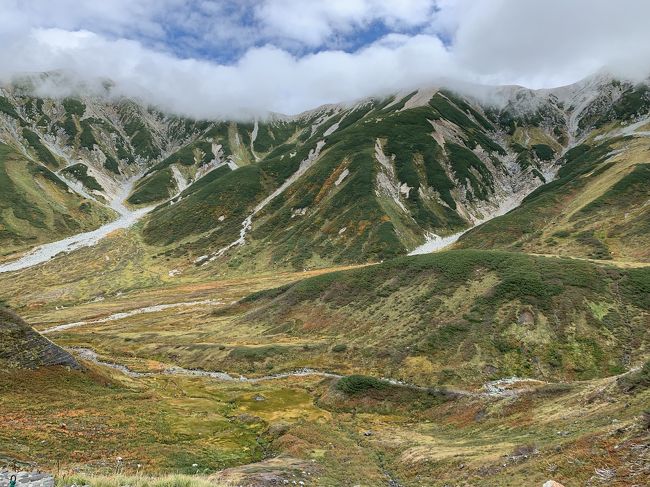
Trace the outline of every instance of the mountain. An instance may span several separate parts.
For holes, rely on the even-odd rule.
[[[251,255],[263,255],[262,259],[273,264],[298,268],[323,262],[336,263],[380,260],[403,254],[425,242],[428,236],[453,234],[508,208],[554,173],[554,154],[562,149],[552,129],[537,127],[536,152],[532,149],[525,164],[518,162],[508,134],[494,113],[487,114],[479,105],[472,105],[448,91],[423,90],[382,100],[366,100],[350,107],[330,106],[301,115],[290,122],[271,122],[271,127],[291,123],[290,138],[266,154],[257,146],[259,134],[274,130],[263,124],[256,124],[250,140],[260,161],[234,171],[223,170],[188,188],[173,205],[158,207],[147,220],[142,233],[149,244],[174,247],[170,254],[190,253],[200,259],[215,259],[225,255],[233,262],[250,261]],[[549,104],[550,115],[540,116],[538,123],[555,113]],[[172,221],[174,232],[168,231]]]
[[[158,206],[146,216],[140,231],[153,252],[180,260],[188,266],[226,260],[231,268],[305,267],[326,264],[377,261],[405,254],[429,240],[455,235],[524,203],[523,207],[501,218],[509,222],[519,217],[522,224],[508,223],[505,233],[498,224],[488,223],[463,237],[461,247],[516,248],[545,253],[562,253],[562,248],[579,249],[582,256],[606,255],[603,232],[612,231],[611,244],[622,257],[647,260],[644,197],[643,125],[650,107],[647,87],[599,76],[569,87],[534,91],[518,87],[474,88],[471,96],[440,89],[426,89],[345,105],[330,105],[292,117],[275,116],[249,123],[187,120],[129,101],[94,96],[58,100],[33,97],[28,83],[3,88],[0,138],[17,157],[60,180],[59,187],[71,194],[64,204],[64,214],[82,207],[82,218],[74,218],[77,228],[90,229],[107,220],[126,191],[128,208]],[[9,252],[73,233],[72,225],[45,223],[38,214],[6,215],[4,242],[10,242]],[[560,211],[569,197],[575,207],[567,215],[547,221],[541,215]],[[607,200],[623,192],[626,200],[611,204]]]
[[[64,366],[79,369],[80,365],[71,355],[41,335],[18,316],[0,305],[0,367],[4,370],[15,368],[28,369],[50,366]]]
[[[0,143],[0,237],[1,247],[0,256],[22,250],[46,241],[71,235],[106,223],[114,218],[115,212],[72,190],[54,170],[7,145]]]

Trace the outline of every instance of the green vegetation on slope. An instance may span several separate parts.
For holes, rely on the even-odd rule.
[[[166,168],[174,164],[179,164],[187,166],[195,165],[199,167],[213,159],[214,155],[212,152],[212,144],[204,141],[197,141],[183,147],[169,156],[149,170],[146,174],[151,174],[156,171]]]
[[[624,370],[627,355],[639,359],[648,345],[648,336],[643,332],[650,316],[650,303],[645,297],[650,287],[650,269],[617,270],[577,260],[530,256],[524,254],[468,250],[447,252],[417,257],[404,257],[356,270],[326,274],[277,289],[254,294],[241,302],[250,310],[243,322],[251,322],[277,334],[279,325],[293,323],[286,335],[347,344],[346,360],[367,370],[380,370],[388,376],[427,383],[484,380],[512,375],[543,378],[589,378],[609,375]],[[342,360],[324,351],[312,353],[312,360],[332,359],[332,364]],[[267,362],[281,367],[282,357],[275,357]]]
[[[108,218],[108,212],[99,210],[95,206],[69,193],[67,185],[56,175],[44,166],[37,164],[14,153],[10,147],[0,143],[0,247],[7,253],[32,245],[64,236],[97,226]]]
[[[11,117],[16,119],[20,119],[19,115],[16,111],[14,107],[7,97],[3,96],[0,96],[0,112],[10,116]]]
[[[566,205],[585,194],[589,184],[614,167],[615,162],[606,162],[611,151],[620,143],[624,143],[626,139],[612,139],[596,145],[583,144],[568,151],[561,160],[562,165],[555,180],[538,188],[526,197],[520,206],[503,216],[493,219],[466,233],[459,241],[458,245],[464,248],[495,248],[534,249],[547,248],[546,252],[552,253],[553,240],[540,244],[539,241],[548,237],[544,232],[554,232],[553,227],[566,213]],[[573,235],[572,239],[585,249],[586,256],[595,257],[604,255],[599,238],[584,234],[584,230],[576,229],[559,234],[567,237]],[[630,181],[629,177],[621,184],[628,185]],[[574,237],[583,236],[582,243]],[[584,211],[590,212],[588,205]],[[552,221],[551,216],[557,217]],[[641,177],[635,175],[630,178]]]
[[[590,127],[598,128],[613,121],[626,122],[633,120],[640,115],[647,115],[650,111],[650,87],[644,84],[634,86],[616,81],[613,83],[624,90],[622,95],[610,105],[603,104],[592,112],[588,110],[585,116],[581,117],[579,124],[579,129],[584,130]]]
[[[134,153],[148,161],[155,159],[160,156],[160,149],[157,147],[152,134],[149,128],[142,120],[131,115],[129,119],[127,119],[124,125],[125,130],[130,139],[131,144]]]
[[[147,204],[164,200],[170,197],[175,187],[175,181],[171,169],[167,167],[139,181],[134,190],[127,200],[131,204],[138,205],[143,204]]]
[[[468,182],[472,189],[473,194],[481,200],[487,200],[489,196],[488,188],[493,190],[493,179],[491,174],[484,164],[473,152],[466,148],[456,144],[448,143],[446,147],[448,151],[451,165],[458,179],[465,182]],[[474,171],[480,174],[481,179],[475,176]]]
[[[319,158],[297,183],[290,186],[254,217],[250,248],[234,249],[230,261],[232,268],[251,261],[249,253],[263,253],[266,261],[259,264],[299,269],[315,264],[374,261],[392,258],[422,243],[424,233],[450,234],[466,227],[468,222],[457,211],[456,197],[465,193],[454,191],[459,183],[468,189],[468,199],[487,201],[494,192],[494,170],[503,170],[498,157],[507,153],[494,139],[495,127],[476,109],[456,96],[438,93],[425,105],[397,111],[413,93],[396,105],[388,106],[394,99],[368,101],[348,110],[321,112],[303,121],[303,125],[282,122],[260,123],[254,145],[263,157],[250,173],[260,183],[255,192],[244,187],[234,213],[232,201],[224,205],[225,195],[235,191],[231,182],[245,176],[239,169],[232,175],[209,182],[210,190],[188,191],[178,205],[159,209],[148,218],[144,236],[148,243],[167,245],[193,238],[193,244],[182,248],[205,254],[239,237],[241,222],[265,194],[269,194],[295,173],[320,141],[326,142]],[[203,136],[223,145],[224,153],[245,164],[249,164],[248,146],[252,125],[224,123],[211,127]],[[444,151],[434,137],[432,122],[443,120],[457,125],[460,136],[458,143],[446,142]],[[152,168],[151,173],[171,163],[195,163],[195,141]],[[381,166],[376,155],[378,144],[392,167]],[[192,208],[192,222],[182,222],[178,215]],[[399,202],[386,188],[386,181],[400,193]],[[171,234],[166,223],[169,217],[178,222]],[[325,116],[331,117],[311,131],[311,124]],[[325,133],[332,127],[337,128],[326,137]],[[473,152],[479,145],[484,151]]]
[[[219,176],[192,193],[190,197],[185,198],[176,204],[168,207],[155,209],[143,230],[145,240],[149,243],[168,245],[190,235],[220,229],[226,227],[231,231],[216,237],[227,243],[231,235],[238,232],[247,209],[262,196],[261,172],[259,166],[245,166],[234,171],[214,174]],[[225,221],[221,224],[218,219],[223,215]],[[186,216],[192,214],[192,219]]]
[[[648,196],[648,189],[650,186],[650,164],[641,164],[634,167],[632,171],[617,182],[602,195],[592,201],[587,205],[580,209],[577,216],[580,217],[597,214],[604,210],[609,210],[613,209],[624,210],[637,203],[643,203],[644,198]]]
[[[78,163],[67,167],[60,172],[67,174],[81,182],[84,186],[90,190],[95,190],[102,191],[103,189],[96,179],[88,173],[88,167],[82,163]]]
[[[56,168],[60,165],[51,152],[44,145],[36,133],[26,128],[24,128],[22,132],[23,136],[28,142],[28,143],[34,150],[38,161],[43,163],[51,167]]]

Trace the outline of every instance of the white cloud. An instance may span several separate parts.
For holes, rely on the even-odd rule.
[[[275,37],[299,41],[311,46],[319,46],[338,33],[351,31],[356,28],[366,27],[373,22],[380,21],[396,29],[422,26],[430,21],[435,1],[429,0],[340,0],[316,1],[290,0],[264,0],[256,10],[255,15],[261,25],[265,27],[268,37]]]
[[[432,84],[440,75],[457,74],[441,41],[436,36],[394,36],[353,54],[337,51],[327,51],[298,58],[274,46],[251,49],[233,66],[223,66],[205,61],[189,59],[181,60],[166,53],[151,51],[135,41],[106,39],[88,31],[69,32],[61,29],[40,29],[15,44],[10,54],[5,50],[0,51],[0,63],[7,74],[50,71],[63,68],[80,81],[91,81],[97,77],[116,81],[115,94],[137,97],[172,111],[199,117],[246,117],[269,111],[295,113],[327,102],[352,100],[372,94],[384,94],[403,88]]]
[[[435,83],[442,78],[497,84],[521,83],[533,87],[547,87],[575,81],[605,66],[625,76],[646,76],[650,71],[650,30],[645,25],[650,13],[650,1],[562,0],[438,0],[434,12],[432,0],[219,0],[115,0],[103,2],[72,0],[34,0],[27,2],[0,0],[0,78],[7,80],[16,74],[62,69],[84,82],[103,77],[116,81],[115,94],[137,97],[171,111],[199,117],[247,117],[273,111],[292,114],[328,102],[346,101]],[[378,21],[394,32],[352,53],[332,49],[341,38],[351,37]],[[177,57],[187,49],[217,50],[230,43],[243,52],[236,62],[226,65],[204,59]],[[449,39],[445,45],[437,35]]]

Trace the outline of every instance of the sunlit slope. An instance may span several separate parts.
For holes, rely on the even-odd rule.
[[[569,151],[565,156],[557,180],[541,187],[526,198],[520,207],[469,232],[461,238],[457,246],[465,248],[498,248],[546,254],[570,255],[596,259],[614,259],[635,262],[650,262],[650,160],[647,156],[650,139],[630,135],[599,141],[589,141]]]
[[[643,168],[647,125],[650,103],[647,87],[598,76],[567,87],[537,91],[516,87],[481,87],[459,93],[433,87],[349,104],[329,105],[291,117],[273,115],[249,122],[196,120],[171,115],[133,101],[100,96],[50,99],[35,97],[30,77],[0,91],[0,138],[16,152],[55,172],[69,188],[75,187],[100,204],[107,203],[134,184],[126,204],[135,207],[159,205],[142,225],[142,236],[154,255],[171,259],[183,271],[202,264],[244,273],[275,268],[292,269],[383,260],[407,253],[434,236],[451,236],[517,206],[523,197],[558,174],[560,178],[527,198],[518,223],[491,223],[482,227],[483,237],[471,231],[461,245],[479,247],[640,260],[647,259],[646,214]],[[556,191],[557,201],[538,201],[547,191]],[[65,82],[52,74],[43,74],[51,82]],[[604,147],[621,153],[600,153]],[[546,212],[556,215],[541,223]]]
[[[184,310],[180,322],[177,310],[61,331],[52,336],[64,344],[97,348],[107,356],[147,359],[176,363],[185,367],[259,375],[308,367],[345,373],[360,373],[394,378],[427,385],[473,383],[514,375],[552,380],[585,379],[619,373],[647,358],[648,350],[650,268],[623,269],[577,260],[515,253],[471,250],[401,258],[353,270],[325,274],[253,295],[232,306],[229,296],[211,312],[203,307]],[[272,275],[264,281],[266,287],[273,282]]]
[[[472,381],[513,375],[542,378],[587,378],[615,374],[649,353],[647,328],[650,323],[650,268],[624,270],[605,267],[582,261],[499,252],[469,251],[450,251],[421,257],[402,258],[361,269],[324,275],[250,297],[245,301],[252,309],[241,319],[243,323],[255,324],[261,340],[281,341],[278,337],[312,337],[321,343],[311,351],[269,354],[268,362],[281,364],[291,355],[297,363],[309,364],[309,356],[316,356],[335,369],[337,363],[348,363],[393,377],[430,382]]]

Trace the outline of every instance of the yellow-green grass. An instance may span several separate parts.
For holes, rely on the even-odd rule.
[[[113,370],[86,364],[91,370],[84,372],[65,371],[59,368],[42,369],[35,371],[4,371],[0,373],[0,416],[5,427],[0,432],[0,456],[27,463],[36,461],[41,467],[51,470],[57,467],[99,473],[112,473],[118,464],[123,473],[141,473],[154,474],[167,472],[208,473],[230,466],[250,463],[261,459],[267,454],[268,442],[261,436],[266,426],[264,418],[290,421],[327,419],[329,413],[314,409],[304,391],[296,388],[290,381],[274,383],[270,386],[239,383],[222,383],[205,379],[168,376],[133,379]],[[252,398],[256,393],[269,397],[272,412],[250,406]]]
[[[79,321],[152,305],[210,299],[228,303],[251,292],[280,285],[331,270],[324,268],[303,272],[276,270],[259,273],[222,270],[218,268],[198,266],[194,261],[196,257],[171,258],[160,254],[158,249],[145,245],[136,226],[127,230],[119,230],[98,242],[95,246],[80,249],[72,253],[59,255],[45,264],[15,272],[0,274],[0,297],[29,321],[35,325]]]
[[[160,369],[169,364],[257,376],[307,367],[346,374],[357,373],[390,377],[424,385],[474,383],[510,375],[542,378],[583,379],[619,373],[629,366],[620,362],[623,349],[634,364],[647,355],[647,338],[641,333],[649,317],[633,284],[627,269],[618,270],[586,261],[497,252],[458,251],[401,260],[335,274],[319,271],[227,279],[208,283],[186,283],[128,293],[62,310],[25,307],[25,317],[40,330],[56,325],[100,318],[154,304],[213,300],[217,302],[134,315],[117,320],[87,324],[53,333],[48,336],[63,346],[91,348],[102,355],[139,370]],[[310,275],[315,277],[236,305],[232,303],[253,291],[285,284]]]
[[[631,181],[616,204],[595,205],[618,184],[647,162],[647,152],[650,146],[647,138],[613,140],[605,154],[598,154],[596,148],[592,157],[579,163],[577,170],[568,180],[554,182],[537,190],[537,197],[525,200],[520,207],[469,232],[455,246],[467,248],[507,248],[525,252],[588,258],[605,258],[623,262],[650,262],[650,241],[644,227],[648,213],[647,200],[649,193]],[[593,145],[599,145],[607,147],[602,140]]]
[[[531,392],[511,397],[460,396],[429,400],[426,394],[388,389],[374,394],[362,392],[352,395],[340,392],[332,379],[297,378],[254,384],[221,382],[203,378],[165,377],[129,378],[114,370],[90,366],[90,372],[82,373],[54,369],[0,373],[0,419],[9,426],[0,430],[0,457],[38,463],[41,468],[60,474],[59,485],[68,485],[76,479],[88,479],[84,484],[102,486],[123,485],[200,487],[209,482],[244,479],[235,485],[252,485],[267,472],[280,472],[289,480],[303,477],[311,485],[385,485],[388,477],[398,480],[401,485],[446,485],[457,481],[479,486],[540,484],[549,478],[582,485],[594,474],[594,468],[616,468],[618,485],[645,484],[649,472],[640,470],[642,451],[634,447],[644,440],[641,416],[650,398],[647,388],[624,394],[615,377],[565,385],[536,385]],[[194,474],[190,477],[168,476],[173,473]],[[205,477],[226,467],[226,472]]]
[[[57,487],[68,487],[74,485],[80,485],[94,487],[121,487],[125,486],[136,487],[218,487],[224,484],[219,484],[210,479],[205,476],[193,475],[172,474],[163,476],[129,475],[114,474],[110,475],[98,475],[70,474],[61,476],[56,479],[56,483]]]

